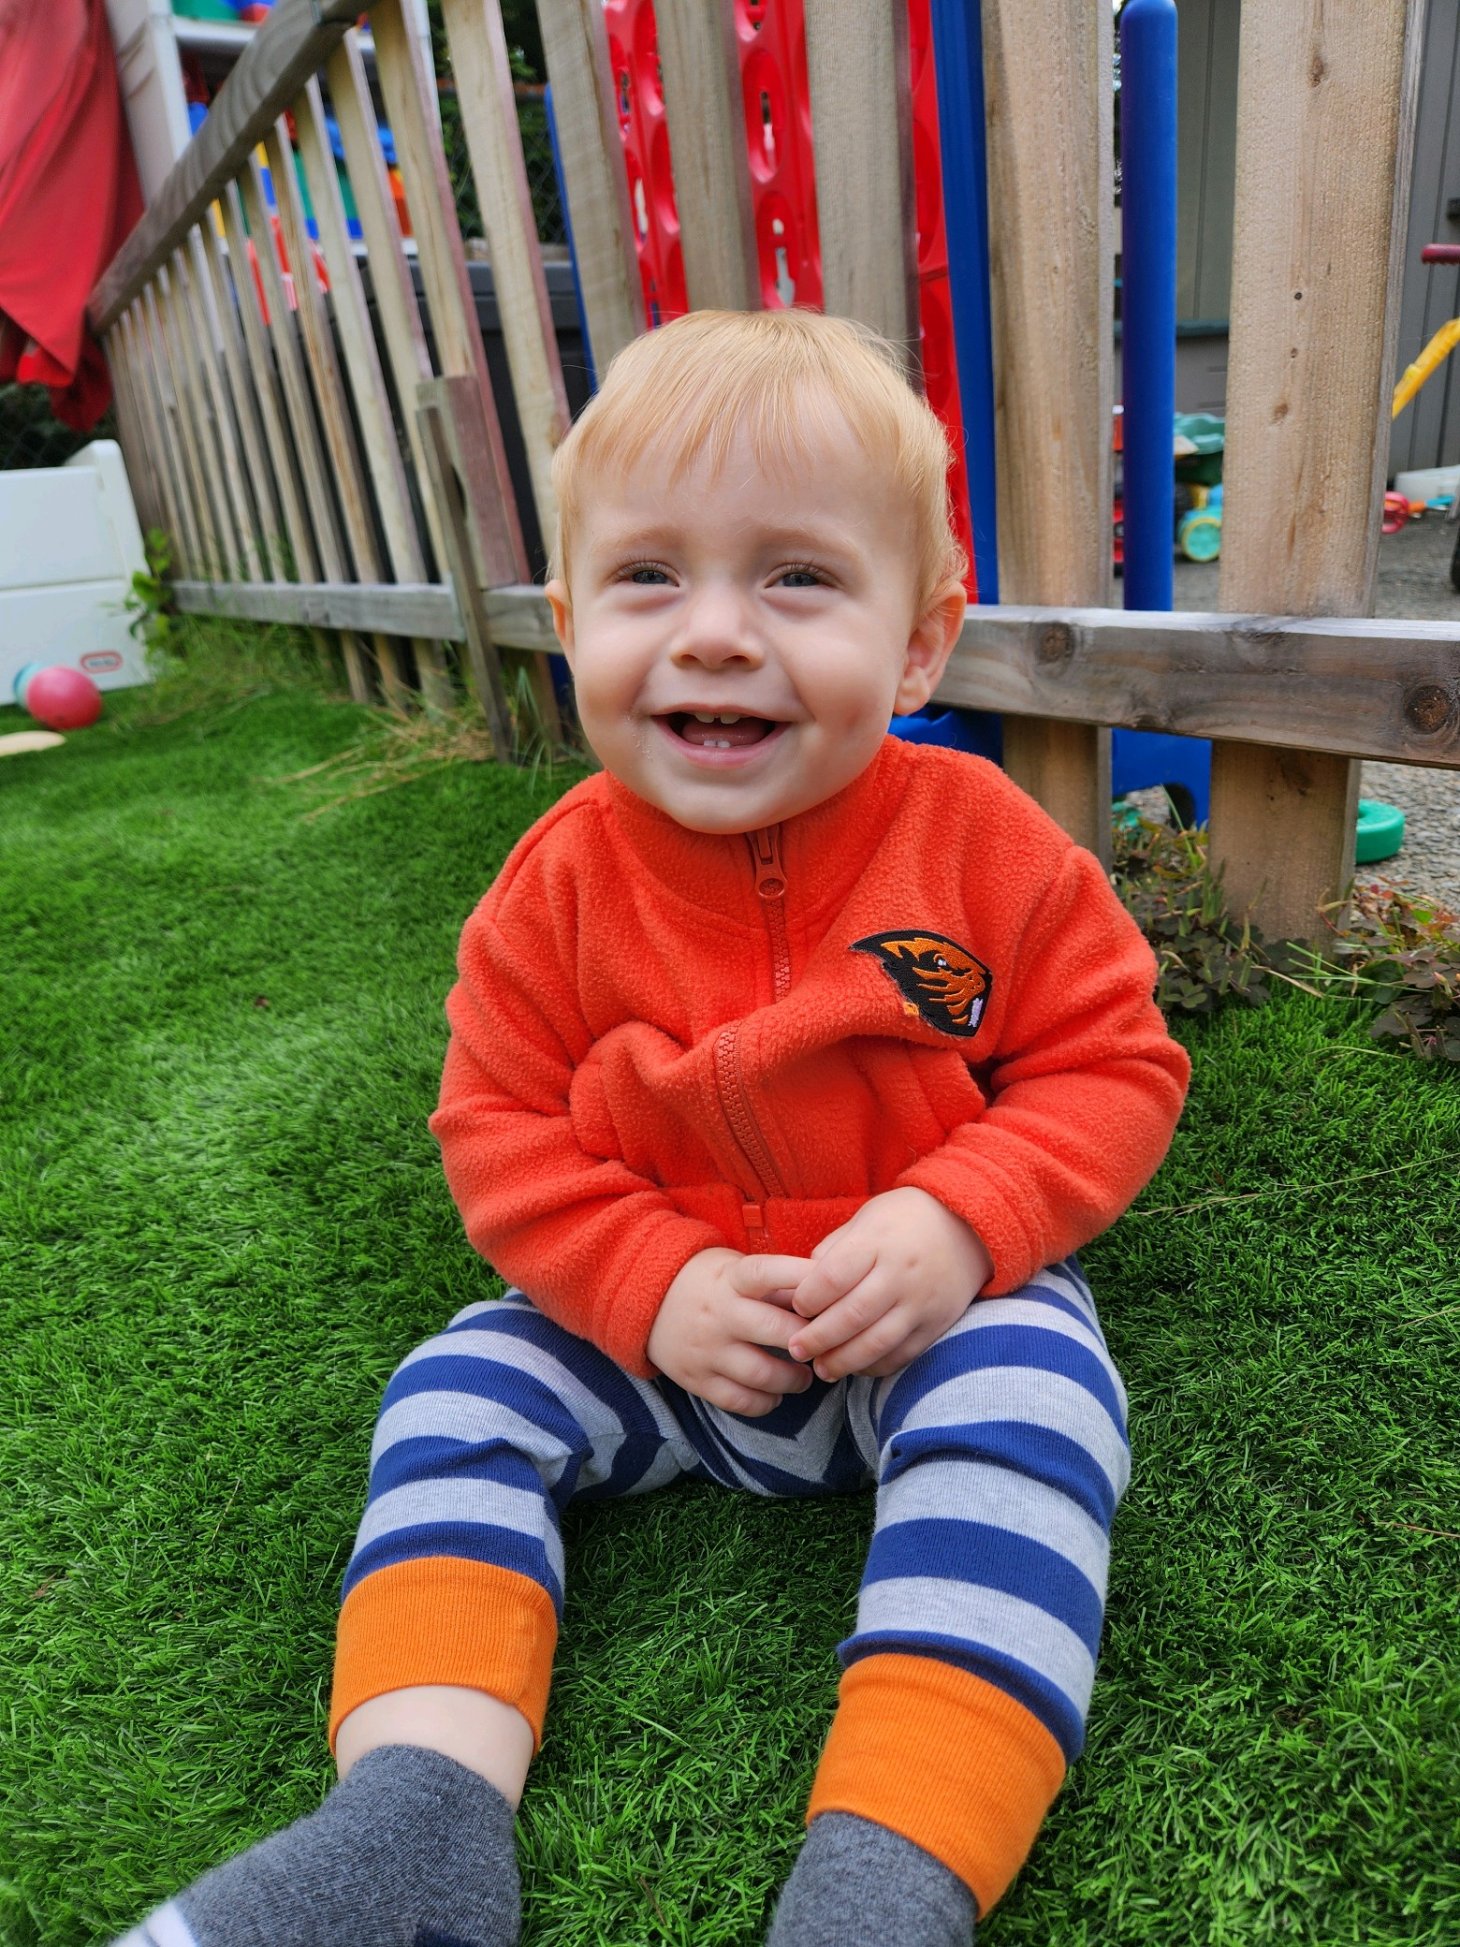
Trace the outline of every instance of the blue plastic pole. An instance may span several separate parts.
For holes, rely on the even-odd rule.
[[[1177,9],[1174,0],[1127,0],[1120,18],[1122,202],[1122,392],[1123,400],[1124,606],[1134,609],[1163,610],[1172,607],[1177,209]]]
[[[937,90],[945,224],[949,248],[950,293],[963,424],[978,598],[983,603],[998,602],[998,574],[992,333],[990,316],[985,103],[980,10],[977,0],[932,0],[931,17]]]

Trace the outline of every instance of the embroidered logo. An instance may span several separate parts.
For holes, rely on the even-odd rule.
[[[904,1012],[921,1018],[940,1031],[965,1038],[975,1035],[992,988],[991,970],[955,942],[930,932],[886,932],[853,942],[848,950],[867,953],[876,957],[903,997]]]

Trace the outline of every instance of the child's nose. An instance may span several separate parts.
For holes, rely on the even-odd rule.
[[[697,590],[682,615],[681,627],[671,652],[674,661],[680,665],[695,663],[711,669],[738,662],[750,667],[762,664],[765,650],[741,592],[720,582]]]

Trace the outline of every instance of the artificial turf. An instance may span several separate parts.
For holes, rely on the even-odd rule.
[[[355,738],[363,713],[297,689],[145,727],[131,698],[61,749],[0,764],[0,1943],[68,1947],[105,1938],[208,1864],[316,1805],[331,1775],[323,1735],[337,1585],[352,1541],[377,1397],[396,1360],[464,1303],[496,1288],[462,1237],[429,1134],[457,931],[513,839],[577,774],[462,765],[306,822],[298,788],[276,782]],[[1457,1666],[1460,1074],[1376,1051],[1354,1009],[1289,992],[1268,1008],[1181,1026],[1196,1063],[1192,1100],[1166,1166],[1124,1220],[1083,1254],[1130,1397],[1136,1478],[1118,1519],[1109,1615],[1087,1746],[1022,1879],[979,1936],[992,1947],[1243,1947],[1254,1942],[1433,1947],[1460,1941],[1460,1670]],[[793,1855],[871,1524],[868,1500],[774,1504],[697,1487],[569,1512],[569,1595],[548,1736],[520,1817],[527,1947],[751,1946]]]

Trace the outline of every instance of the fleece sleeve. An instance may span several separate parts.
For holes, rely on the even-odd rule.
[[[641,1378],[655,1374],[645,1347],[663,1296],[679,1270],[697,1252],[725,1241],[711,1226],[682,1215],[659,1187],[618,1161],[587,1153],[577,1138],[570,1108],[571,1078],[591,1043],[561,937],[561,901],[555,914],[545,900],[516,900],[519,914],[536,906],[540,920],[515,924],[489,897],[466,924],[458,956],[459,977],[446,1002],[451,1032],[438,1107],[429,1124],[441,1147],[445,1173],[471,1242],[505,1278],[524,1289],[547,1314]]]
[[[1091,853],[1074,846],[1064,856],[1016,951],[1006,1012],[988,1071],[989,1106],[980,1118],[953,1129],[944,1143],[906,1170],[898,1182],[924,1189],[969,1224],[985,1243],[995,1266],[985,1294],[1005,1295],[1109,1228],[1154,1174],[1170,1143],[1190,1079],[1190,1059],[1169,1034],[1152,997],[1156,975],[1154,956]]]

